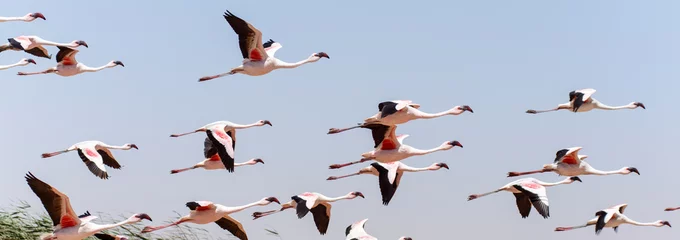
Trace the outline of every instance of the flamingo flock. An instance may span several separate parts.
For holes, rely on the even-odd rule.
[[[330,128],[327,134],[336,134],[359,128],[371,130],[373,149],[361,154],[361,160],[329,165],[329,169],[338,169],[373,160],[369,165],[344,175],[330,176],[325,180],[332,181],[360,175],[372,175],[377,177],[381,205],[387,207],[393,200],[405,172],[433,172],[451,167],[446,162],[437,162],[424,167],[412,167],[403,162],[414,157],[464,147],[460,141],[449,139],[437,146],[427,149],[420,149],[404,144],[408,134],[397,134],[397,127],[415,120],[441,118],[448,116],[460,116],[467,112],[475,113],[469,105],[459,105],[440,112],[430,113],[421,110],[421,105],[409,100],[392,100],[378,103],[378,112],[354,126],[343,128]],[[148,233],[187,223],[203,225],[214,223],[240,240],[248,240],[246,227],[230,215],[252,208],[268,206],[273,203],[281,205],[277,209],[252,213],[253,220],[258,219],[293,208],[299,220],[310,214],[320,235],[335,232],[342,233],[341,229],[330,229],[332,202],[367,198],[362,192],[353,191],[344,195],[331,197],[315,192],[305,192],[291,196],[289,201],[281,204],[278,198],[271,196],[240,206],[231,207],[207,201],[191,201],[184,204],[189,210],[189,214],[164,225],[144,227],[141,233]],[[585,160],[588,156],[579,154],[583,147],[571,147],[558,150],[553,162],[537,170],[522,172],[508,172],[507,178],[540,173],[553,172],[567,179],[553,183],[541,181],[535,178],[524,178],[513,181],[490,192],[469,195],[466,200],[471,201],[496,193],[505,191],[514,194],[516,206],[522,219],[529,217],[532,207],[544,219],[551,218],[547,187],[583,182],[579,176],[590,175],[618,175],[641,174],[636,167],[626,166],[616,170],[605,171],[594,168]],[[74,212],[68,196],[28,172],[25,179],[29,187],[41,201],[54,226],[53,231],[42,235],[41,240],[76,240],[91,237],[106,240],[127,240],[129,237],[107,234],[106,230],[151,219],[147,213],[138,213],[121,222],[112,224],[98,224],[93,222],[96,218],[87,211],[79,215]],[[301,61],[290,63],[275,58],[275,53],[283,46],[273,40],[263,41],[262,33],[252,25],[229,11],[222,15],[237,36],[242,59],[242,64],[224,73],[199,78],[201,82],[239,73],[250,76],[263,76],[277,69],[294,68],[330,57],[326,52],[316,52]],[[169,135],[176,138],[196,133],[206,133],[203,142],[203,160],[190,167],[170,170],[174,174],[200,168],[207,170],[224,170],[228,173],[234,172],[236,167],[252,166],[265,163],[261,158],[253,157],[244,162],[236,162],[236,132],[243,129],[266,126],[274,127],[269,120],[259,120],[249,124],[239,124],[228,121],[216,121],[190,131]],[[8,39],[7,43],[0,45],[0,51],[22,51],[35,57],[53,59],[47,47],[57,47],[56,57],[57,65],[40,72],[17,72],[20,76],[55,73],[60,76],[68,77],[87,72],[94,72],[125,65],[120,61],[114,60],[100,67],[89,67],[75,60],[80,47],[90,48],[84,40],[61,43],[46,40],[37,36],[19,36]],[[92,174],[103,180],[110,179],[108,168],[122,170],[121,162],[114,157],[111,150],[124,150],[139,149],[136,144],[110,145],[100,141],[90,140],[74,144],[66,149],[42,154],[42,158],[50,158],[76,150],[80,159]],[[669,221],[637,222],[623,214],[628,204],[621,204],[595,212],[595,217],[584,224],[570,227],[557,227],[554,231],[566,231],[593,226],[597,235],[606,227],[618,231],[619,226],[625,224],[638,226],[671,227]],[[646,108],[640,101],[621,106],[608,106],[591,97],[597,90],[588,88],[569,92],[569,102],[560,104],[556,108],[544,110],[527,110],[526,113],[535,114],[563,110],[583,113],[594,109],[611,110]],[[378,239],[365,232],[366,218],[348,226],[345,230],[346,240],[363,240]],[[0,17],[0,22],[46,20],[43,14],[36,12],[20,17]],[[0,70],[37,63],[32,58],[25,58],[14,64],[0,66]],[[350,209],[340,203],[336,215],[346,215]],[[378,203],[370,197],[360,204]],[[669,207],[664,211],[680,211],[680,207]],[[398,240],[413,240],[405,236]]]

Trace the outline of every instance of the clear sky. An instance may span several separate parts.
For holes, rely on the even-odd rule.
[[[229,206],[246,204],[271,195],[287,201],[295,194],[313,190],[333,197],[360,190],[368,198],[334,203],[328,236],[320,237],[310,216],[299,221],[292,211],[252,221],[251,212],[274,209],[274,205],[246,210],[233,216],[242,222],[251,239],[267,239],[263,227],[275,227],[285,239],[344,239],[345,226],[368,217],[367,231],[380,239],[396,239],[404,234],[417,239],[490,239],[511,238],[564,240],[578,238],[595,239],[593,228],[561,233],[553,233],[554,227],[582,224],[603,208],[628,202],[627,216],[640,221],[667,220],[680,227],[680,212],[664,212],[663,208],[680,205],[676,173],[678,123],[677,95],[680,59],[679,1],[585,0],[563,1],[526,0],[438,1],[397,2],[375,1],[200,1],[89,1],[81,0],[43,1],[5,1],[0,16],[20,16],[38,10],[46,15],[47,21],[1,23],[2,38],[33,34],[58,42],[85,40],[91,47],[80,51],[77,60],[91,66],[101,66],[112,60],[121,60],[127,66],[66,78],[55,75],[17,77],[16,71],[40,71],[57,64],[52,60],[35,58],[39,65],[0,71],[0,127],[0,185],[0,207],[21,199],[42,206],[23,179],[27,170],[69,195],[75,210],[112,213],[147,212],[158,222],[175,218],[174,210],[186,214],[185,201],[208,200]],[[329,175],[348,174],[368,164],[329,171],[330,164],[356,160],[373,146],[369,131],[359,130],[328,136],[327,128],[351,126],[376,112],[378,102],[395,99],[410,99],[422,105],[421,111],[436,112],[467,103],[476,113],[413,122],[400,126],[397,132],[411,134],[406,143],[417,148],[430,148],[449,140],[458,140],[466,147],[408,159],[404,163],[418,168],[442,161],[452,166],[450,171],[407,174],[388,208],[381,205],[377,177],[363,176],[331,182],[324,181]],[[533,170],[553,161],[557,149],[581,145],[592,166],[606,171],[634,165],[643,175],[582,177],[584,182],[549,188],[551,219],[544,220],[533,210],[528,220],[519,217],[512,194],[504,192],[467,203],[467,195],[493,190],[513,180],[505,177],[508,171]],[[332,58],[259,77],[236,75],[198,84],[199,77],[227,71],[242,62],[237,36],[222,17],[225,8],[262,30],[264,39],[272,38],[284,46],[275,56],[286,61],[299,61],[318,51],[326,51]],[[203,134],[174,139],[168,134],[188,131],[217,120],[246,123],[268,119],[275,125],[238,132],[237,162],[260,156],[267,164],[238,168],[235,172],[197,170],[172,176],[168,171],[202,161]],[[109,171],[112,178],[106,181],[94,178],[74,152],[43,160],[40,153],[59,150],[83,140],[100,140],[110,144],[136,143],[141,150],[113,152],[125,168]],[[570,90],[593,87],[599,91],[593,97],[612,106],[642,101],[649,109],[530,115],[523,112],[530,108],[550,108],[567,101]],[[678,229],[622,226],[617,234],[608,228],[596,239],[670,239],[679,237]],[[28,55],[21,52],[1,52],[0,65],[11,64]],[[564,179],[548,172],[534,177],[552,182]],[[217,236],[225,235],[216,224],[203,225]]]

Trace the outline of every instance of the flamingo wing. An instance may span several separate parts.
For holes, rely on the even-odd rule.
[[[209,137],[206,137],[204,141],[204,157],[206,158],[210,158],[215,155],[218,154],[217,150],[213,145],[213,144]]]
[[[73,210],[71,206],[69,198],[67,196],[51,186],[35,177],[30,171],[25,177],[28,184],[34,193],[38,196],[49,215],[56,229],[66,228],[75,226],[79,226],[81,222]]]
[[[381,119],[398,112],[408,106],[412,103],[410,100],[397,100],[393,101],[387,101],[379,103],[378,107],[380,112],[381,112],[380,117]]]
[[[215,208],[215,206],[212,202],[208,201],[194,201],[192,202],[188,202],[184,205],[186,206],[192,211],[202,211],[209,210]]]
[[[271,39],[263,44],[264,49],[269,57],[274,57],[275,53],[283,46],[281,44]]]
[[[233,235],[239,239],[242,240],[247,240],[248,238],[242,225],[242,224],[229,216],[225,216],[214,222],[218,225],[223,229],[228,231]]]
[[[102,179],[108,179],[109,177],[104,164],[102,155],[98,152],[94,146],[79,146],[78,149],[78,154],[81,159],[86,165],[91,172],[96,176]]]
[[[65,47],[58,46],[59,50],[59,51],[56,58],[57,63],[60,63],[64,65],[75,65],[78,63],[75,57],[76,55],[79,51],[78,50],[73,48]]]
[[[538,212],[545,218],[549,218],[549,204],[547,196],[545,189],[542,185],[531,182],[523,182],[518,184],[513,185],[514,188],[518,190],[527,197],[528,197],[531,203]]]
[[[41,45],[38,46],[27,50],[25,50],[25,52],[35,56],[40,57],[51,59],[52,56],[48,54],[48,51]]]
[[[235,167],[234,162],[234,155],[233,142],[231,138],[224,130],[222,127],[215,127],[206,132],[208,137],[212,142],[213,145],[216,149],[219,156],[225,167],[229,172],[233,172]]]
[[[348,240],[365,236],[370,236],[365,230],[365,224],[368,219],[364,219],[349,226],[345,229],[346,239]],[[363,239],[365,238],[360,238]]]
[[[18,36],[20,37],[13,38],[9,38],[8,41],[12,47],[13,47],[16,49],[23,50],[27,50],[32,43],[29,37],[23,36]]]
[[[108,234],[98,233],[94,235],[97,238],[103,240],[117,240],[116,236],[110,235]]]
[[[584,94],[582,96],[582,100],[583,102],[587,102],[596,91],[595,89],[590,88],[586,89],[576,90],[576,92]]]
[[[263,60],[267,58],[267,53],[264,49],[262,42],[262,35],[260,31],[256,28],[250,24],[228,11],[223,14],[225,19],[230,25],[234,31],[239,37],[239,44],[242,54],[243,58],[252,61],[259,61]]]
[[[528,196],[522,193],[513,193],[516,199],[516,204],[521,215],[523,219],[524,218],[528,217],[530,213],[532,204]]]
[[[561,162],[567,164],[579,164],[581,163],[581,159],[579,158],[578,153],[581,148],[582,147],[573,147],[566,149],[562,149],[556,152],[556,157],[554,161],[555,162]]]
[[[595,227],[596,234],[599,234],[605,226],[607,222],[609,222],[614,215],[616,210],[612,209],[608,209],[599,211],[595,214],[598,218]]]
[[[325,235],[327,231],[329,224],[331,213],[331,206],[330,204],[326,202],[321,202],[323,203],[320,203],[315,207],[310,210],[312,212],[314,219],[315,224],[318,230],[321,235]]]
[[[296,205],[296,212],[298,216],[300,219],[304,217],[314,206],[318,198],[319,197],[315,194],[309,193],[305,193],[298,195],[291,197],[291,199],[295,201]]]
[[[94,146],[97,150],[97,151],[102,157],[103,162],[105,165],[115,169],[119,169],[122,167],[121,166],[113,156],[113,155],[108,148],[98,145]]]
[[[87,211],[83,214],[78,216],[78,217],[81,221],[82,222],[88,222],[93,220],[97,218],[96,216],[92,216],[89,211]]]
[[[393,196],[396,191],[397,186],[396,181],[395,183],[398,174],[397,170],[398,164],[383,164],[374,162],[370,165],[378,171],[379,184],[381,192],[383,205],[388,205]]]
[[[386,137],[389,132],[390,128],[390,126],[381,124],[379,123],[371,123],[367,124],[364,124],[360,127],[369,129],[372,131],[372,135],[374,142],[374,148],[378,148],[383,141]]]
[[[379,147],[382,150],[390,150],[397,149],[401,146],[402,140],[406,137],[402,137],[401,139],[396,136],[396,130],[397,126],[392,124],[389,128],[388,132],[383,135],[383,139]],[[374,139],[376,134],[377,133],[374,133]]]

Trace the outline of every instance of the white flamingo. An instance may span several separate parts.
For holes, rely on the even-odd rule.
[[[33,59],[29,59],[25,58],[14,64],[8,65],[0,65],[0,70],[4,70],[15,67],[21,66],[25,66],[31,63],[36,64],[36,63]]]
[[[182,172],[199,168],[202,168],[206,170],[211,170],[226,169],[224,165],[218,155],[214,155],[210,158],[206,159],[203,161],[198,163],[191,167],[179,169],[171,170],[171,174],[174,174]],[[234,166],[237,167],[243,166],[254,165],[258,163],[264,164],[263,160],[258,158],[254,158],[246,162],[240,163],[235,163]]]
[[[635,221],[627,217],[623,213],[627,206],[627,204],[621,204],[599,211],[595,214],[597,217],[588,221],[586,224],[578,226],[568,227],[559,227],[554,230],[557,231],[565,231],[587,227],[595,224],[595,231],[597,235],[606,227],[613,228],[616,233],[619,226],[623,224],[627,224],[639,226],[648,226],[661,227],[665,226],[672,227],[668,221],[661,220],[653,222],[647,223],[643,223]]]
[[[57,54],[56,60],[58,64],[56,67],[53,67],[41,72],[34,72],[30,73],[20,72],[16,75],[24,76],[29,75],[44,74],[55,73],[60,76],[67,77],[77,75],[86,72],[97,72],[107,68],[112,68],[116,66],[120,66],[124,67],[124,64],[120,61],[111,61],[106,65],[96,68],[87,66],[82,63],[77,62],[75,57],[79,50],[67,47],[63,47],[59,46],[60,51]]]
[[[427,113],[419,110],[420,105],[408,100],[395,100],[391,101],[386,101],[378,104],[378,108],[379,112],[373,116],[365,119],[363,124],[359,124],[356,126],[342,129],[330,128],[328,134],[334,134],[361,127],[368,124],[375,123],[380,123],[384,125],[396,125],[401,124],[418,119],[429,119],[449,115],[459,115],[466,111],[473,113],[473,110],[468,105],[456,106],[448,110],[437,113]]]
[[[368,234],[365,230],[365,224],[368,219],[364,219],[351,225],[346,228],[345,232],[346,236],[346,240],[376,240],[378,239]],[[399,238],[399,240],[412,240],[412,238],[410,237],[404,236]]]
[[[520,215],[524,218],[528,217],[531,210],[531,205],[545,218],[549,218],[549,203],[545,187],[549,187],[564,184],[570,184],[576,181],[582,182],[580,178],[576,177],[570,177],[562,181],[554,183],[548,183],[532,178],[520,179],[507,184],[504,186],[494,191],[482,194],[473,194],[468,197],[468,201],[499,192],[506,191],[513,193],[516,199],[516,202]]]
[[[332,176],[327,178],[327,180],[335,180],[363,174],[370,174],[379,177],[379,185],[381,192],[383,205],[388,205],[395,193],[399,185],[404,172],[436,171],[444,168],[449,169],[448,165],[444,163],[435,163],[427,167],[421,168],[417,168],[411,167],[399,161],[395,162],[383,163],[374,162],[369,166],[361,169],[357,172],[352,174],[341,176]]]
[[[72,151],[77,150],[79,156],[91,172],[96,176],[102,179],[108,179],[109,177],[105,165],[115,169],[119,169],[122,167],[113,156],[109,149],[129,150],[133,148],[138,150],[138,147],[134,144],[129,143],[121,146],[115,146],[109,145],[100,141],[82,141],[84,142],[76,143],[65,150],[42,154],[42,158],[47,158]]]
[[[251,76],[258,76],[266,74],[276,69],[287,68],[295,68],[305,64],[315,62],[323,58],[329,58],[328,54],[321,52],[312,54],[309,58],[295,63],[290,63],[284,62],[274,57],[274,54],[283,46],[281,44],[272,40],[271,39],[263,44],[261,32],[253,26],[227,10],[224,14],[224,18],[230,25],[239,38],[239,46],[244,60],[242,65],[232,69],[228,72],[212,76],[203,77],[198,81],[205,81],[221,77],[238,73],[245,74]]]
[[[48,52],[43,46],[51,46],[76,48],[80,46],[89,47],[85,41],[79,40],[72,41],[71,43],[59,43],[46,40],[41,38],[37,36],[20,36],[18,37],[8,39],[8,43],[0,45],[0,52],[7,50],[19,51],[23,51],[30,54],[35,56],[40,57],[51,59],[52,56]]]
[[[646,109],[644,104],[639,102],[633,102],[627,105],[615,107],[606,105],[602,103],[591,97],[596,91],[595,89],[582,89],[569,92],[569,103],[559,104],[556,108],[547,110],[527,110],[526,113],[534,114],[555,111],[564,109],[569,110],[575,112],[587,112],[594,109],[610,110],[629,109],[634,109],[640,107]]]
[[[640,174],[637,168],[633,167],[624,167],[618,170],[610,171],[604,171],[598,170],[590,166],[584,159],[588,157],[587,155],[579,155],[578,153],[583,147],[571,147],[573,148],[562,149],[557,152],[554,163],[544,165],[542,170],[523,172],[509,172],[507,177],[512,177],[538,173],[550,172],[554,172],[562,176],[598,175],[608,175],[617,174],[626,175],[632,173]]]
[[[114,224],[106,224],[102,225],[91,222],[97,218],[88,212],[79,216],[75,214],[71,206],[69,198],[55,188],[40,180],[29,172],[25,177],[29,186],[32,190],[40,199],[54,225],[54,230],[52,233],[44,234],[39,238],[42,240],[80,240],[96,234],[102,231],[114,228],[120,226],[139,222],[144,219],[151,221],[149,215],[142,213],[136,214],[121,222]]]
[[[213,158],[214,155],[217,155],[225,167],[229,172],[233,172],[235,167],[234,156],[236,137],[236,130],[267,125],[272,126],[271,122],[267,120],[260,120],[254,123],[245,125],[237,124],[227,121],[219,121],[208,124],[200,128],[190,132],[170,135],[170,137],[179,137],[199,132],[206,132],[207,137],[204,142],[204,158]]]
[[[371,129],[374,142],[374,150],[362,154],[362,159],[358,161],[341,164],[334,164],[328,167],[331,169],[336,169],[363,162],[373,160],[383,163],[399,161],[412,156],[428,154],[434,152],[447,150],[451,149],[455,146],[464,147],[459,141],[448,141],[435,148],[425,150],[417,149],[402,143],[405,138],[410,135],[401,135],[397,136],[395,133],[397,125],[385,125],[378,123],[360,125],[361,128]]]
[[[147,226],[142,231],[142,233],[146,233],[159,230],[184,223],[204,224],[215,223],[223,229],[228,231],[233,235],[241,240],[247,240],[248,238],[244,229],[241,223],[229,216],[229,215],[251,207],[268,205],[273,202],[279,203],[278,199],[274,197],[268,197],[258,201],[246,205],[235,207],[229,207],[207,201],[196,201],[186,203],[186,206],[191,210],[189,215],[183,216],[177,221],[170,224],[156,227]]]
[[[298,218],[301,219],[308,214],[307,213],[312,212],[315,224],[320,234],[325,235],[327,231],[331,214],[331,204],[329,203],[347,199],[354,199],[357,197],[365,198],[361,192],[351,192],[343,196],[331,198],[319,193],[313,192],[305,192],[305,193],[291,197],[292,201],[283,204],[280,210],[275,210],[264,212],[255,212],[252,216],[256,219],[283,211],[290,208],[295,208]]]
[[[16,21],[31,22],[35,20],[36,19],[40,18],[44,20],[46,20],[45,16],[41,13],[37,12],[35,13],[29,13],[22,17],[0,17],[0,23],[3,22]]]

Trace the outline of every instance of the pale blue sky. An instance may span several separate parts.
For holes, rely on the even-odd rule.
[[[273,195],[286,202],[292,195],[313,190],[333,197],[359,190],[368,198],[335,203],[328,236],[320,237],[310,216],[299,221],[292,211],[252,221],[251,212],[276,208],[272,206],[257,208],[233,215],[245,225],[251,239],[267,239],[263,227],[274,227],[287,239],[344,239],[344,227],[368,217],[367,231],[380,239],[395,239],[405,234],[417,239],[485,239],[512,238],[564,240],[578,238],[595,239],[593,228],[563,233],[553,233],[554,227],[584,223],[600,209],[628,202],[627,216],[640,221],[666,220],[680,226],[680,213],[662,210],[680,203],[675,169],[680,167],[676,159],[679,114],[676,105],[680,67],[679,1],[582,0],[568,1],[519,0],[385,2],[381,1],[200,1],[87,1],[83,0],[43,1],[7,1],[0,12],[1,16],[20,16],[38,10],[46,15],[47,21],[0,23],[2,38],[33,34],[59,43],[85,39],[91,47],[80,51],[78,61],[95,67],[119,59],[127,66],[66,78],[55,75],[17,77],[16,71],[39,71],[55,65],[54,60],[36,59],[39,65],[0,71],[1,146],[0,207],[20,199],[40,207],[40,202],[22,179],[27,170],[69,195],[76,212],[146,212],[159,222],[174,218],[173,210],[186,214],[185,201],[208,200],[233,207]],[[412,135],[405,143],[420,148],[434,147],[447,140],[458,140],[466,147],[405,160],[408,165],[419,167],[445,161],[453,168],[449,171],[408,174],[388,208],[382,206],[376,177],[364,176],[332,182],[324,181],[330,175],[350,173],[367,164],[336,170],[326,169],[329,164],[356,160],[373,146],[369,132],[359,130],[331,136],[325,134],[328,128],[349,126],[375,113],[378,101],[408,98],[422,105],[421,111],[435,112],[468,103],[476,113],[414,122],[399,127],[398,132]],[[509,171],[532,170],[552,161],[558,149],[580,145],[594,167],[606,170],[637,166],[642,176],[582,177],[584,182],[548,189],[552,217],[544,221],[533,209],[530,218],[521,220],[511,193],[501,193],[467,203],[468,194],[489,191],[512,181],[504,176]],[[259,28],[265,39],[273,38],[284,46],[276,56],[285,61],[298,61],[317,51],[325,51],[332,57],[294,70],[282,70],[260,77],[237,75],[198,84],[198,77],[224,72],[242,62],[235,34],[221,16],[225,8]],[[237,162],[260,156],[267,164],[236,169],[236,173],[197,170],[170,176],[169,169],[190,166],[202,159],[203,134],[173,139],[168,134],[190,130],[218,120],[248,123],[268,118],[275,126],[240,131]],[[74,153],[41,160],[40,153],[62,149],[80,141],[95,139],[111,144],[136,143],[141,150],[113,152],[124,166],[123,170],[110,170],[111,180],[96,179]],[[527,108],[547,108],[566,101],[569,90],[597,88],[595,98],[612,106],[642,101],[649,109],[610,112],[525,114]],[[671,239],[680,236],[676,229],[622,226],[618,235],[608,228],[597,239]],[[0,53],[0,64],[11,64],[28,55],[20,52]],[[553,174],[541,174],[537,179],[554,182],[563,179]],[[217,236],[224,234],[215,224],[203,225]]]

